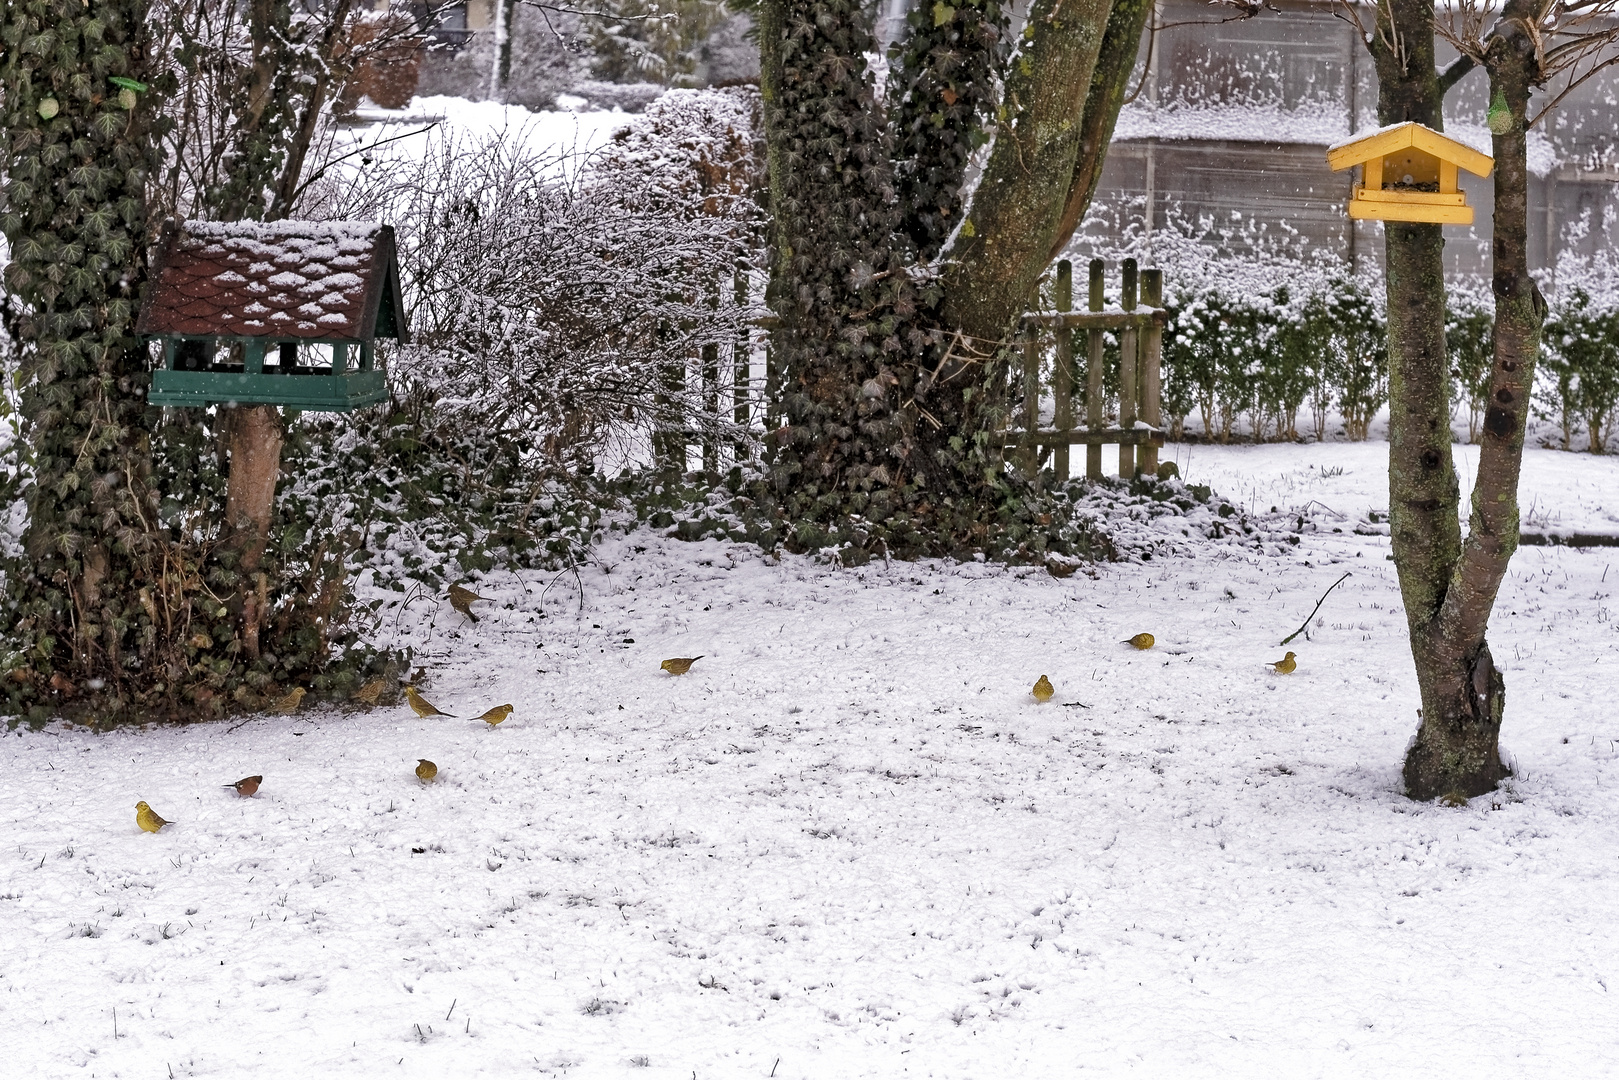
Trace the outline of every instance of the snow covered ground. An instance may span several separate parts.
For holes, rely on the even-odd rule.
[[[1510,695],[1504,738],[1519,772],[1504,790],[1457,809],[1406,802],[1397,773],[1417,705],[1386,537],[1325,518],[1277,555],[1212,542],[1179,559],[1099,566],[1059,581],[1040,569],[934,563],[841,568],[722,543],[683,544],[643,532],[606,544],[580,580],[489,574],[477,626],[424,600],[387,612],[383,628],[418,649],[430,701],[462,717],[510,700],[518,709],[499,730],[469,720],[419,720],[403,706],[93,735],[59,726],[0,739],[0,813],[9,824],[0,862],[0,1049],[8,1076],[244,1076],[893,1077],[1611,1075],[1618,1066],[1619,734],[1609,709],[1619,682],[1619,550],[1527,547],[1516,556],[1491,635]],[[1352,524],[1387,506],[1381,445],[1177,449],[1184,471],[1261,514],[1323,504]],[[1524,497],[1572,528],[1611,528],[1619,508],[1619,459],[1530,451]],[[1264,667],[1328,585],[1346,570],[1286,677]],[[136,830],[137,798],[179,823],[155,836]],[[253,772],[266,777],[257,797],[242,800],[221,786]],[[660,672],[660,659],[702,654],[684,678]],[[1044,673],[1058,694],[1039,706],[1028,689]],[[1118,643],[1142,629],[1159,639],[1148,653]],[[431,786],[411,774],[420,756],[441,768]]]

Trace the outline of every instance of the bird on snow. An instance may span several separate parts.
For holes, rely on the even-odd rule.
[[[263,779],[263,775],[254,775],[242,779],[230,785],[223,785],[227,788],[234,789],[240,797],[250,797],[256,793]]]
[[[1283,659],[1270,664],[1276,672],[1283,674],[1288,674],[1293,672],[1296,668],[1296,655],[1293,651],[1288,651]]]
[[[369,706],[375,705],[386,682],[381,678],[376,678],[368,682],[352,695],[352,699]]]
[[[458,584],[451,583],[448,594],[451,605],[456,611],[462,614],[475,623],[479,620],[469,608],[474,601],[489,601],[485,598]]]
[[[1054,694],[1054,688],[1046,675],[1042,674],[1032,688],[1032,693],[1035,699],[1041,703],[1049,702]]]
[[[415,770],[416,776],[424,783],[432,781],[437,776],[438,768],[432,761],[425,759],[418,759],[418,764]]]
[[[419,694],[413,686],[406,686],[406,695],[408,703],[412,709],[419,717],[424,718],[435,716],[443,716],[448,717],[450,715],[439,710]]]
[[[1155,643],[1155,639],[1152,634],[1143,632],[1138,634],[1120,643],[1132,645],[1139,650],[1146,650],[1152,648]]]
[[[672,658],[662,661],[660,668],[676,676],[686,674],[697,659],[702,659],[702,656],[688,658]]]
[[[271,705],[271,710],[277,714],[290,715],[296,712],[307,692],[306,688],[298,686],[282,697],[274,700]]]
[[[138,826],[144,831],[157,834],[164,826],[174,823],[164,819],[151,809],[145,801],[138,801],[136,805],[136,817]]]
[[[477,718],[487,723],[492,729],[509,717],[513,710],[513,705],[505,704],[490,709]]]

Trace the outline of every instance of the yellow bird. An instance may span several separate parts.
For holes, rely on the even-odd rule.
[[[1054,695],[1054,688],[1046,675],[1042,674],[1032,688],[1032,693],[1035,699],[1041,703],[1048,702]]]
[[[437,776],[438,768],[435,763],[426,759],[418,759],[418,764],[414,772],[423,783],[430,782]]]
[[[435,716],[442,716],[449,717],[450,715],[439,710],[419,694],[413,686],[406,686],[406,695],[408,703],[412,709],[419,717],[424,718]]]
[[[1275,671],[1282,674],[1288,674],[1293,672],[1296,668],[1296,655],[1293,651],[1288,651],[1283,659],[1272,663],[1271,664]]]
[[[277,714],[290,715],[296,712],[307,691],[305,687],[295,687],[286,695],[273,701],[270,709]]]
[[[1155,639],[1152,634],[1143,632],[1135,635],[1131,638],[1121,643],[1125,644],[1129,644],[1140,650],[1146,650],[1152,648],[1155,643]]]
[[[368,706],[375,706],[381,693],[385,686],[385,681],[381,678],[377,678],[368,682],[352,695],[352,699],[360,702]]]
[[[157,834],[164,826],[174,823],[164,819],[151,809],[145,801],[138,801],[136,805],[136,818],[138,826],[144,831]]]
[[[513,712],[513,705],[505,704],[490,709],[478,718],[486,723],[492,728],[497,726],[507,718]]]
[[[688,658],[673,658],[664,660],[660,665],[661,669],[667,671],[672,675],[678,676],[687,673],[696,660],[702,659],[702,656]]]
[[[449,599],[452,607],[475,623],[479,620],[471,611],[470,607],[473,602],[480,601],[487,601],[491,598],[485,598],[458,584],[451,584],[448,591]]]

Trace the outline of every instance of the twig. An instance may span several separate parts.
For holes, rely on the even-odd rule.
[[[1279,645],[1286,645],[1306,630],[1311,620],[1319,610],[1328,595],[1343,581],[1352,575],[1347,570],[1341,577],[1330,586],[1318,601],[1311,613],[1300,627],[1281,641]]]
[[[1067,703],[1062,703],[1062,707],[1078,707],[1088,709],[1092,707],[1087,704],[1076,702],[1071,702]]]

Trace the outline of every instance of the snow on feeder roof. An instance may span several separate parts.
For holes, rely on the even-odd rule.
[[[1404,122],[1328,147],[1327,165],[1335,171],[1363,165],[1363,183],[1355,187],[1348,209],[1350,218],[1449,224],[1472,224],[1475,213],[1457,184],[1460,168],[1484,178],[1493,170],[1493,158],[1416,122]]]
[[[407,342],[393,230],[389,225],[358,222],[168,222],[153,258],[151,278],[136,328],[138,335],[164,343],[163,365],[154,371],[148,400],[157,405],[272,404],[318,411],[346,411],[387,399],[385,375],[374,363],[373,341],[379,336]],[[304,365],[316,345],[330,347],[331,364]],[[350,349],[358,345],[359,370],[349,372]]]

